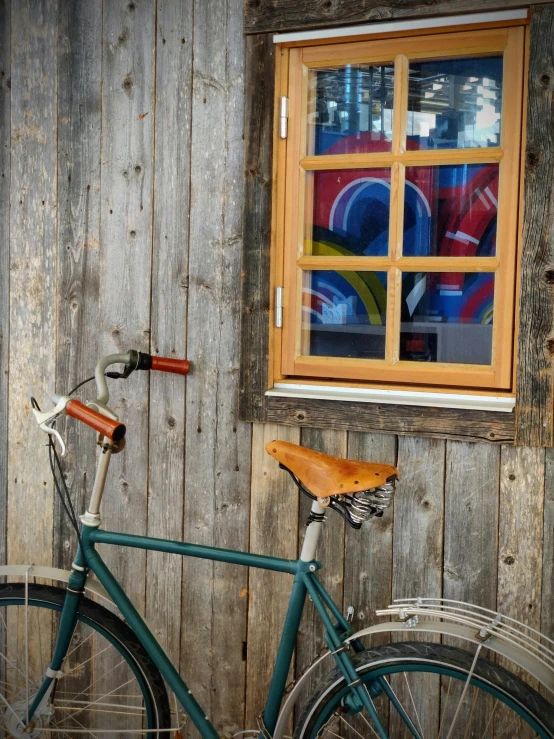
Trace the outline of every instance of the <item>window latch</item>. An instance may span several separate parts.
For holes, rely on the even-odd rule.
[[[285,95],[280,98],[280,139],[286,139],[288,134],[288,99]]]
[[[282,328],[283,324],[283,288],[279,286],[275,288],[275,328]]]

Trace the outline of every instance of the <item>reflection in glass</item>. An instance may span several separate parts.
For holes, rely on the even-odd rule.
[[[308,136],[307,155],[314,155],[390,151],[392,136],[392,117],[394,78],[394,65],[374,66],[358,64],[311,71],[309,75],[308,94]]]
[[[325,170],[308,173],[306,184],[306,199],[305,254],[324,256],[384,256],[388,254],[390,195],[390,169],[369,169],[365,170]]]
[[[496,255],[496,244],[499,171],[499,164],[447,165],[433,167],[406,167],[403,256],[474,257],[487,257]]]
[[[385,355],[385,334],[387,291],[387,272],[316,270],[303,272],[302,317],[302,355],[345,357],[369,359],[383,359]]]
[[[487,365],[491,364],[494,290],[494,273],[422,273],[402,273],[402,304],[400,343],[400,359],[410,361],[456,363]]]
[[[470,148],[500,146],[501,105],[503,74],[503,59],[499,57],[453,59],[449,60],[411,61],[409,72],[409,89],[407,125],[408,149]]]

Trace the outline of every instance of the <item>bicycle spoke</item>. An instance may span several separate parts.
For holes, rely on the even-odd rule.
[[[413,706],[416,719],[421,735],[421,739],[424,739],[424,735],[423,730],[419,716],[417,710],[411,689],[410,688],[406,673],[403,673],[406,684],[412,705]]]

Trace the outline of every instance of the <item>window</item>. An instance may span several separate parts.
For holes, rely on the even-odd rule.
[[[524,60],[524,29],[518,26],[414,36],[290,47],[282,52],[278,69],[280,90],[288,99],[287,137],[278,141],[274,217],[273,272],[275,288],[282,288],[283,326],[272,330],[273,383],[304,382],[412,389],[471,390],[510,394],[514,388],[514,351],[520,155]]]

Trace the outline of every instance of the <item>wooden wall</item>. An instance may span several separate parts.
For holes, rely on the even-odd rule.
[[[9,561],[70,565],[74,537],[54,499],[43,438],[31,420],[29,395],[46,404],[49,393],[63,391],[90,375],[99,354],[133,348],[190,358],[195,369],[187,379],[136,374],[126,383],[112,383],[114,404],[129,428],[127,451],[115,459],[103,511],[107,527],[292,557],[297,554],[308,507],[262,447],[274,437],[297,442],[334,454],[398,464],[401,477],[393,510],[358,533],[346,530],[336,515],[327,522],[321,556],[328,564],[321,577],[339,601],[356,608],[355,625],[364,623],[393,596],[442,595],[500,608],[553,635],[554,455],[550,450],[421,438],[237,422],[239,321],[242,234],[244,63],[242,0],[92,0],[86,3],[63,0],[0,0],[0,487],[0,555]],[[187,562],[166,555],[108,552],[104,555],[223,732],[255,725],[269,676],[290,581],[284,576],[211,563]],[[95,452],[92,432],[69,424],[66,473],[80,507],[90,487]],[[310,662],[321,646],[321,632],[308,606],[296,655],[297,672]]]

